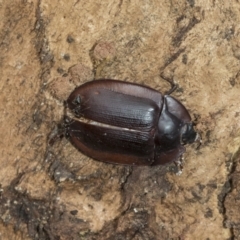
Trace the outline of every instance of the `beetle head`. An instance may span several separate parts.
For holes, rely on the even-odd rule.
[[[181,130],[181,141],[183,145],[188,144],[195,142],[198,138],[198,134],[197,133],[194,129],[193,127],[193,123],[187,123],[184,125],[183,126]]]

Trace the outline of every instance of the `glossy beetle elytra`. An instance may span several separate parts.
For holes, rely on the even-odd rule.
[[[133,165],[155,165],[168,163],[173,161],[177,162],[185,151],[184,145],[196,141],[198,135],[194,130],[190,115],[184,106],[174,98],[168,95],[163,95],[154,89],[144,86],[132,83],[117,80],[103,79],[88,82],[76,88],[70,95],[66,102],[67,112],[65,118],[65,134],[74,146],[86,155],[98,160],[111,163]]]

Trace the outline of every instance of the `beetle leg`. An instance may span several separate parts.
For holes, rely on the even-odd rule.
[[[196,137],[194,141],[195,143],[196,141],[197,145],[196,149],[197,151],[200,147],[202,143],[202,139],[201,134],[197,132]],[[199,116],[198,115],[194,115],[195,119],[191,122],[193,122],[193,126],[196,126],[197,125]]]
[[[181,156],[178,160],[174,161],[174,165],[175,164],[177,168],[177,172],[176,175],[178,175],[178,176],[182,174],[183,168],[183,166],[184,158],[182,154]]]
[[[200,147],[202,143],[202,139],[200,134],[198,132],[197,134],[194,142],[198,143],[197,144],[196,150],[198,150]]]
[[[166,58],[165,64],[162,66],[160,70],[161,72],[160,76],[165,80],[171,84],[171,88],[167,93],[166,91],[166,95],[170,95],[173,91],[175,91],[178,86],[174,83],[173,79],[168,78],[163,75],[164,68],[165,70],[167,67],[168,66],[174,61],[185,51],[186,47],[182,48],[181,48],[170,56],[167,60]]]
[[[71,124],[75,121],[74,119],[70,118],[66,115],[64,117],[63,123],[64,122],[63,124],[65,129]]]
[[[178,87],[178,84],[175,83],[173,79],[168,77],[164,76],[163,71],[160,75],[161,79],[162,78],[170,84],[171,86],[170,90],[169,90],[163,95],[169,95],[175,91]]]
[[[48,146],[53,146],[54,143],[58,140],[63,138],[65,134],[65,127],[64,123],[62,124],[60,124],[56,125],[49,135],[48,138]]]

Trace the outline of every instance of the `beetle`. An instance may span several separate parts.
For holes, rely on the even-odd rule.
[[[185,151],[184,145],[192,143],[198,139],[198,135],[193,126],[190,115],[186,108],[177,100],[169,94],[165,95],[149,87],[133,83],[109,79],[100,79],[88,82],[78,87],[71,93],[66,102],[66,113],[64,117],[65,131],[65,135],[76,148],[86,155],[96,160],[115,164],[136,165],[155,165],[164,164],[172,162],[178,162]]]

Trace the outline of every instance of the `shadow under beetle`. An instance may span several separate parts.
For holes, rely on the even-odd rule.
[[[70,95],[66,102],[66,113],[64,117],[64,121],[65,135],[77,149],[86,155],[96,160],[110,163],[132,165],[156,165],[168,163],[173,161],[178,162],[185,151],[184,145],[192,143],[198,140],[199,136],[194,129],[190,115],[186,109],[179,101],[167,94],[165,95],[149,87],[141,85],[117,80],[105,79],[101,79],[88,82],[76,88]],[[173,88],[168,92],[172,92]]]

